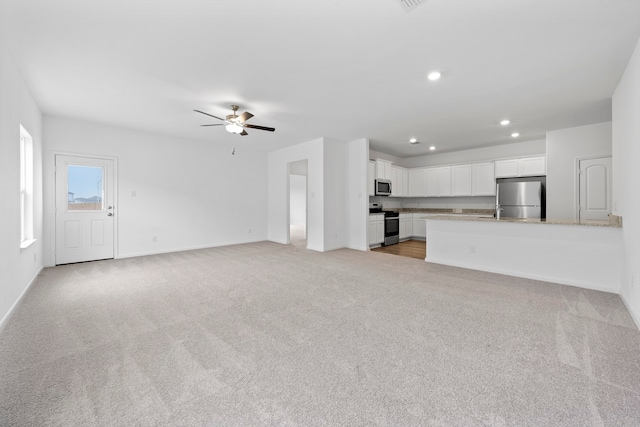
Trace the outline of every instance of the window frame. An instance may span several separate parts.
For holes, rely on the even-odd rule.
[[[34,200],[33,194],[34,190],[33,139],[23,126],[20,124],[20,185],[19,189],[20,209],[20,248],[23,249],[28,247],[36,241],[34,237],[34,208],[33,204]]]

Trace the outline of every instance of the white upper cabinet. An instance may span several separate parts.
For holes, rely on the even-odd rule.
[[[394,197],[406,197],[408,193],[408,169],[396,166],[391,166],[392,195]]]
[[[452,166],[451,171],[452,182],[451,189],[451,196],[472,196],[472,165],[468,164],[469,165],[460,165]]]
[[[381,159],[376,159],[376,179],[383,179],[392,180],[392,163],[393,162]]]
[[[369,196],[374,196],[375,194],[375,174],[376,166],[374,161],[369,161],[368,165],[367,176],[367,180]]]
[[[427,181],[426,176],[427,168],[413,168],[408,170],[408,191],[407,193],[408,197],[426,197],[427,193],[426,184]]]
[[[518,159],[508,159],[506,160],[499,160],[495,162],[495,174],[496,178],[501,177],[509,177],[518,176]]]
[[[436,168],[426,168],[426,197],[438,197],[438,173]]]
[[[520,160],[519,168],[520,176],[531,176],[546,175],[546,157],[542,156],[543,157],[534,157],[518,159]]]
[[[451,166],[446,166],[442,167],[426,168],[426,197],[442,197],[451,196]]]
[[[495,178],[534,176],[546,175],[546,156],[538,156],[536,157],[531,157],[511,159],[497,160],[495,163]]]
[[[404,168],[402,168],[402,178],[403,196],[406,197],[408,196],[408,169]]]
[[[452,169],[449,165],[445,167],[437,167],[438,185],[437,183],[438,191],[438,197],[447,196],[452,196],[452,189],[451,174]]]
[[[471,165],[472,167],[472,196],[494,196],[496,192],[495,173],[494,162],[487,162],[485,163],[479,163]]]

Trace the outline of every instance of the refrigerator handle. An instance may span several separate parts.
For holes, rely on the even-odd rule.
[[[502,209],[500,206],[499,201],[499,195],[500,187],[499,183],[496,183],[496,206],[495,215],[496,219],[500,219],[500,217]]]

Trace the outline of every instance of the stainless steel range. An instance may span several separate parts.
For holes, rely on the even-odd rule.
[[[385,237],[383,245],[387,246],[399,243],[399,213],[396,211],[384,211],[385,219]]]
[[[399,213],[396,211],[383,210],[381,203],[370,203],[370,213],[384,213],[385,219],[384,235],[384,239],[383,246],[387,246],[399,243]]]

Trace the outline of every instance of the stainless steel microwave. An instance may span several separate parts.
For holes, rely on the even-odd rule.
[[[376,179],[375,182],[375,195],[378,196],[390,196],[392,192],[392,183],[390,180],[382,179]]]

